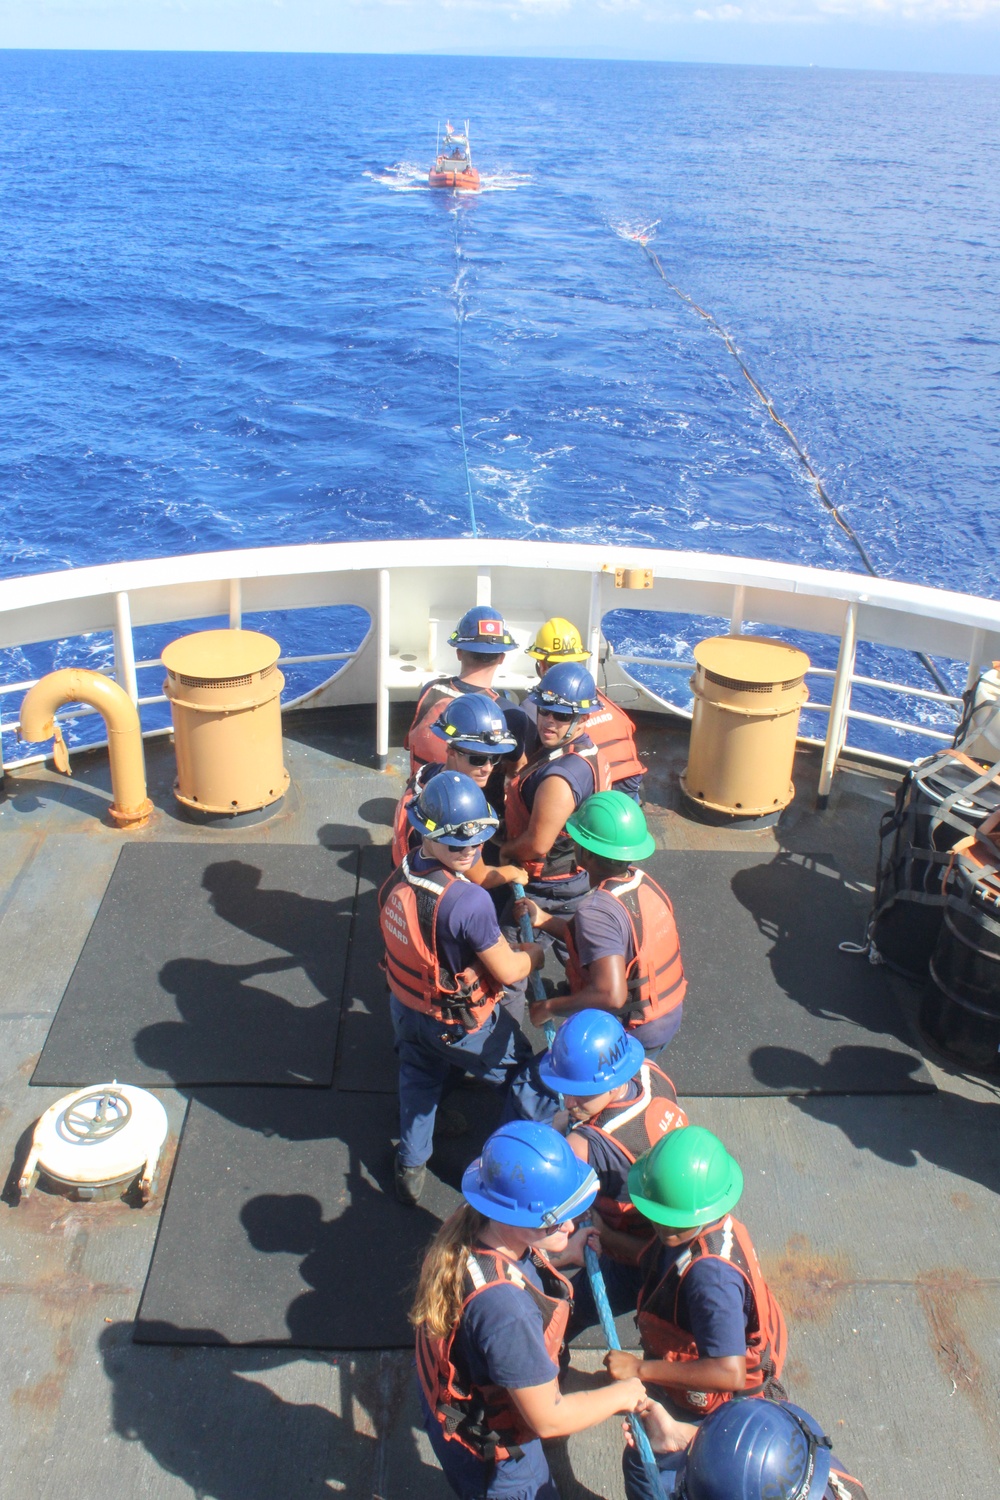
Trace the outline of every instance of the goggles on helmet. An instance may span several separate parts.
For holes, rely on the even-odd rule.
[[[541,1228],[554,1229],[572,1217],[580,1206],[589,1206],[599,1185],[598,1179],[592,1167],[587,1173],[583,1181],[571,1196],[562,1203],[542,1214]]]
[[[461,823],[446,825],[439,827],[430,820],[423,820],[429,836],[435,841],[440,841],[443,837],[455,836],[461,839],[472,841],[480,834],[487,836],[499,826],[499,820],[493,817],[466,821]]]
[[[596,706],[591,699],[583,699],[578,703],[571,702],[557,694],[539,686],[531,695],[534,702],[541,708],[548,710],[560,710],[564,715],[573,716],[590,710]]]

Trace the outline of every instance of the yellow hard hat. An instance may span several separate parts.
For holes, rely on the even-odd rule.
[[[534,643],[526,653],[536,659],[551,662],[586,662],[591,654],[584,649],[580,633],[572,623],[562,617],[554,617],[546,622],[539,630]]]

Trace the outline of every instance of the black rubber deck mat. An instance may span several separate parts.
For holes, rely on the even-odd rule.
[[[456,1109],[468,1097],[477,1111],[477,1134],[440,1142],[420,1207],[407,1209],[395,1200],[392,1184],[394,1142],[398,1134],[396,1100],[385,1094],[343,1094],[333,1090],[228,1089],[199,1092],[192,1101],[135,1330],[138,1342],[214,1344],[287,1344],[299,1347],[350,1349],[408,1347],[413,1341],[406,1315],[422,1255],[441,1221],[458,1205],[461,1173],[499,1117],[500,1100],[488,1090],[452,1096]]]
[[[200,1091],[193,1096],[134,1333],[138,1343],[264,1345],[351,1350],[411,1347],[414,1339],[406,1317],[421,1259],[440,1222],[459,1204],[461,1175],[499,1121],[502,1101],[491,1090],[472,1087],[451,1093],[448,1104],[472,1122],[467,1136],[438,1141],[419,1208],[398,1205],[391,1186],[397,1121],[396,1101],[386,1095],[319,1090],[227,1089]],[[599,1331],[588,1328],[574,1342],[577,1347],[605,1347]],[[635,1347],[634,1321],[626,1316],[617,1323],[625,1347]]]
[[[733,1095],[891,1093],[934,1089],[882,967],[870,965],[865,957],[840,951],[840,942],[857,940],[863,932],[871,896],[847,887],[830,855],[659,851],[643,864],[668,893],[674,904],[688,986],[683,1025],[661,1060],[682,1095]]]
[[[98,913],[52,1025],[31,1083],[76,1086],[112,1078],[147,1086],[227,1084],[328,1085],[332,1078],[345,969],[357,884],[358,850],[292,845],[174,844],[124,845]]]
[[[353,934],[345,984],[334,1081],[338,1089],[360,1092],[396,1092],[398,1073],[386,980],[379,963],[384,953],[376,894],[393,869],[389,845],[370,845],[361,849],[358,888]]]

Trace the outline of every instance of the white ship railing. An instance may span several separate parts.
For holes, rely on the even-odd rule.
[[[810,702],[809,710],[828,716],[825,738],[803,740],[823,747],[820,796],[828,792],[840,753],[850,745],[851,722],[874,724],[947,744],[954,730],[853,708],[854,687],[874,689],[947,708],[957,724],[961,697],[861,675],[854,670],[860,641],[962,662],[970,685],[983,665],[1000,656],[1000,601],[809,567],[698,553],[604,546],[479,539],[420,539],[408,541],[333,543],[204,554],[50,573],[0,582],[0,649],[112,631],[116,678],[139,707],[165,701],[162,694],[138,694],[138,674],[161,667],[158,660],[135,660],[134,630],[142,626],[171,624],[222,616],[237,628],[246,614],[352,605],[366,609],[371,626],[356,650],[281,657],[281,666],[332,663],[339,668],[319,687],[284,706],[376,703],[376,755],[387,757],[390,701],[413,696],[426,676],[454,669],[446,634],[471,602],[496,602],[523,649],[541,620],[556,614],[586,624],[587,642],[609,691],[626,686],[655,711],[684,713],[627,670],[635,666],[690,673],[693,662],[602,650],[602,619],[610,609],[628,607],[675,614],[728,619],[730,633],[739,634],[745,623],[822,634],[838,641],[837,668],[812,667],[809,676],[832,680],[831,703]],[[520,653],[509,656],[498,682],[525,688],[534,678],[533,662]],[[30,681],[0,685],[0,701],[29,687]],[[45,757],[35,754],[7,763],[10,769]],[[0,732],[18,727],[0,714]],[[896,756],[874,758],[904,765]]]

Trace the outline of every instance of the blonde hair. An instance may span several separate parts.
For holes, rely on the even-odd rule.
[[[444,1222],[429,1247],[422,1266],[412,1307],[409,1313],[409,1321],[415,1327],[423,1327],[428,1335],[435,1338],[447,1336],[458,1323],[464,1298],[463,1287],[469,1249],[481,1236],[490,1220],[466,1203]]]

